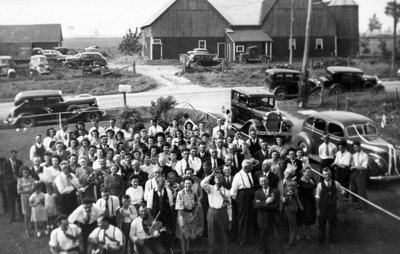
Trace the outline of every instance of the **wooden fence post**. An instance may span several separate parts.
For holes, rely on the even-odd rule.
[[[226,71],[225,70],[225,59],[222,59],[222,63],[221,61],[222,67],[222,72]]]
[[[182,73],[183,75],[186,71],[186,60],[187,60],[185,56],[183,63],[183,66]]]
[[[136,63],[137,62],[133,61],[133,66],[132,64],[133,68],[133,75],[136,75]]]

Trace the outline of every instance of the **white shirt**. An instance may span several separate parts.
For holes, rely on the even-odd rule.
[[[68,131],[70,130],[63,131],[62,129],[57,131],[55,137],[57,141],[61,141],[62,142],[66,145],[68,145],[68,134],[69,136]]]
[[[352,157],[352,156],[346,149],[343,153],[340,151],[337,152],[336,155],[334,163],[337,164],[345,165],[346,166],[350,166],[351,161]]]
[[[157,184],[155,178],[153,178],[148,180],[147,180],[145,184],[144,197],[143,197],[145,201],[147,201],[148,193],[152,191],[153,189],[157,187]]]
[[[162,132],[163,132],[163,128],[162,127],[158,125],[155,128],[154,125],[152,125],[149,127],[148,134],[150,136],[155,136],[157,133]]]
[[[230,193],[233,198],[236,198],[237,194],[238,191],[242,189],[248,189],[253,188],[254,184],[254,182],[252,178],[251,173],[246,173],[243,169],[236,173],[235,175],[232,182],[232,186],[230,190]]]
[[[181,160],[177,162],[175,169],[175,170],[179,176],[185,175],[184,174],[187,167],[187,163],[185,159],[181,159]],[[189,162],[189,166],[190,168],[190,164]]]
[[[93,126],[93,127],[90,128],[88,132],[89,134],[89,139],[90,139],[94,138],[92,136],[92,131],[97,129],[97,130],[99,133],[99,138],[102,135],[106,134],[106,132],[104,128],[99,126],[98,128],[97,128]]]
[[[211,176],[208,176],[202,180],[200,184],[202,188],[206,191],[208,195],[208,199],[210,207],[217,209],[220,209],[226,206],[227,207],[228,217],[229,217],[229,221],[232,221],[232,205],[231,198],[229,190],[228,190],[222,186],[221,186],[219,190],[216,185],[211,185],[207,182],[209,182],[211,178]]]
[[[84,205],[82,204],[75,209],[68,218],[68,221],[71,223],[75,223],[76,221],[84,224],[88,223],[89,224],[96,222],[99,217],[103,214],[103,210],[95,204],[93,204],[89,218],[89,222],[87,222],[88,215],[85,210],[84,207]]]
[[[114,226],[110,224],[108,228],[107,229],[103,229],[99,227],[95,229],[90,233],[89,238],[90,239],[95,242],[104,244],[104,245],[108,247],[115,248],[119,246],[123,246],[124,242],[124,239],[122,231],[117,227]],[[115,240],[116,241],[112,241],[111,239]]]
[[[194,169],[194,174],[197,174],[200,170],[202,166],[202,162],[200,158],[195,156],[196,157],[189,156],[189,164],[190,168]]]
[[[33,146],[32,145],[30,149],[29,156],[30,160],[33,161],[33,157],[34,158],[37,147],[37,143],[36,142]],[[46,150],[46,146],[45,148],[44,144],[40,144],[39,147],[39,148],[43,147],[44,150]]]
[[[74,248],[79,246],[79,240],[72,240],[66,237],[65,233],[62,231],[60,227],[58,227],[52,231],[50,237],[49,246],[55,248],[59,247],[62,251],[59,252],[59,254],[68,254],[67,250]],[[73,224],[69,224],[69,226],[67,230],[66,229],[66,233],[75,237],[81,234],[81,230],[78,226]]]
[[[336,188],[336,193],[339,194],[343,194],[345,193],[342,187],[339,182],[331,180],[331,185],[334,181]],[[320,183],[318,183],[316,190],[316,199],[320,199],[320,195],[322,190],[322,184]],[[329,184],[325,179],[324,181],[326,186],[329,186]]]
[[[108,202],[109,216],[112,217],[116,216],[116,212],[117,210],[120,206],[120,202],[118,197],[113,195],[109,195]],[[106,210],[106,200],[103,198],[101,198],[97,200],[96,205],[102,209],[104,213]]]
[[[352,165],[355,166],[361,166],[365,169],[362,170],[367,170],[368,164],[368,156],[365,152],[361,151],[358,153],[354,153],[352,156]]]
[[[43,173],[39,175],[41,181],[47,184],[49,183],[53,183],[56,178],[56,177],[62,172],[57,169],[56,169],[52,166],[48,167],[43,167]]]
[[[147,238],[147,234],[145,232],[143,228],[143,224],[142,223],[143,219],[140,217],[138,217],[134,219],[131,224],[130,231],[129,235],[132,242],[136,243],[138,239],[143,239]]]
[[[217,138],[217,133],[220,129],[224,131],[224,137],[226,138],[228,133],[228,129],[227,122],[226,120],[224,125],[214,127],[212,133],[212,138]]]
[[[66,194],[70,193],[76,189],[78,189],[80,185],[79,182],[78,178],[72,173],[70,173],[70,178],[62,172],[55,178],[54,183],[57,188],[58,192],[61,194]]]
[[[167,193],[169,204],[172,208],[173,204],[173,196],[171,190],[167,188],[164,188],[161,192],[161,193],[154,189],[148,193],[147,200],[147,207],[148,209],[152,209],[153,207],[153,200],[154,192],[157,191],[159,196],[161,195],[162,196],[164,195],[164,191],[167,191]]]
[[[131,223],[137,216],[138,218],[138,213],[135,207],[132,204],[128,206],[128,208],[121,206],[119,210],[119,213],[122,218],[122,222],[127,223]]]
[[[337,149],[336,145],[330,142],[329,141],[327,145],[324,141],[319,147],[319,157],[322,159],[333,159],[335,154],[337,153]],[[328,146],[328,153],[325,151],[327,151],[326,147]]]
[[[132,205],[141,204],[142,201],[144,197],[144,192],[142,186],[138,185],[137,188],[133,188],[132,186],[127,189],[125,193],[126,195],[130,196],[131,203]],[[147,182],[146,183],[147,185]]]
[[[148,173],[148,179],[154,178],[154,169],[157,168],[157,165],[149,164],[151,165],[146,165],[144,164],[139,167],[141,171]]]

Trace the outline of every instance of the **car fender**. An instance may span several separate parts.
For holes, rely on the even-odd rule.
[[[9,77],[16,74],[16,71],[13,69],[11,68],[7,70],[7,77]]]
[[[282,89],[286,91],[287,94],[287,89],[283,86],[279,85],[281,86],[278,86],[274,88],[272,93],[275,94],[275,93],[278,89]]]
[[[245,123],[240,130],[240,131],[246,133],[246,135],[249,131],[251,126],[255,126],[255,127],[257,131],[261,129],[262,125],[262,122],[256,119],[251,119],[245,122]]]
[[[299,148],[300,143],[303,142],[306,144],[307,148],[311,149],[311,151],[308,151],[308,154],[314,154],[312,143],[313,143],[312,139],[306,132],[302,131],[301,130],[293,139],[292,144],[295,148]]]
[[[338,83],[334,83],[327,89],[331,90],[337,87],[338,87],[343,90],[344,89],[342,85]]]

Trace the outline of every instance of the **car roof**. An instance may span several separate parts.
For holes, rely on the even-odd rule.
[[[248,87],[244,88],[238,88],[232,89],[232,91],[236,91],[245,95],[253,97],[259,97],[270,96],[274,96],[273,94],[268,91],[264,88],[260,87]]]
[[[343,72],[348,72],[363,73],[363,71],[361,69],[353,67],[343,66],[329,66],[331,67],[327,67],[327,71],[332,73]]]
[[[271,68],[273,69],[268,69],[264,72],[272,73],[270,74],[285,73],[296,74],[300,74],[300,71],[292,69],[276,68]]]
[[[18,101],[25,98],[39,97],[62,96],[62,91],[60,90],[32,90],[30,91],[26,91],[18,93],[15,98],[15,101]]]
[[[44,55],[35,55],[31,56],[31,59],[38,58],[48,58]]]
[[[363,124],[369,122],[373,123],[375,122],[371,119],[363,115],[352,112],[344,111],[322,111],[310,115],[309,117],[313,117],[325,119],[329,120],[343,123],[344,127],[352,124]]]
[[[12,56],[0,56],[0,59],[12,59]]]

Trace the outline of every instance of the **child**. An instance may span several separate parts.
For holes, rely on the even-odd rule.
[[[131,187],[128,188],[125,193],[127,195],[130,197],[130,201],[133,206],[138,210],[143,200],[144,194],[144,192],[142,186],[139,186],[139,181],[138,176],[134,175],[132,175],[130,179],[131,181]]]
[[[133,246],[131,241],[129,240],[129,236],[131,223],[138,215],[136,208],[131,204],[131,200],[129,196],[125,194],[122,198],[122,207],[120,207],[117,211],[117,215],[119,223],[118,223],[125,237],[124,248],[124,254],[128,254],[128,245],[130,250],[133,250]]]
[[[39,184],[35,184],[35,192],[30,196],[29,200],[29,204],[31,208],[31,220],[34,224],[36,234],[39,239],[42,235],[43,224],[47,222],[47,214],[45,209],[44,208],[45,197],[42,191],[42,186]]]
[[[30,214],[31,216],[30,210],[31,210],[29,206],[29,198],[31,195],[34,189],[35,183],[34,179],[33,179],[30,174],[30,170],[27,166],[23,166],[19,169],[22,171],[22,175],[23,177],[18,179],[17,186],[17,190],[20,195],[21,199],[21,203],[22,213],[24,216],[25,238],[29,236],[30,220]]]
[[[45,198],[45,209],[47,214],[48,220],[46,234],[52,230],[55,226],[56,220],[57,214],[58,216],[56,204],[57,195],[58,194],[54,193],[54,188],[52,184],[48,184],[47,187],[47,192],[48,193],[44,194]]]

